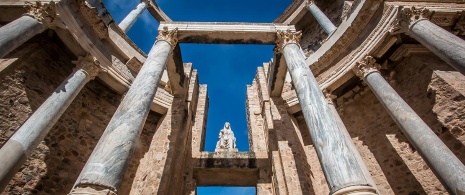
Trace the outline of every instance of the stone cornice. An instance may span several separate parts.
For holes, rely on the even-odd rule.
[[[359,77],[363,79],[369,74],[373,72],[378,72],[381,67],[372,56],[364,56],[366,57],[356,63],[356,65],[353,69],[354,73]]]
[[[96,7],[92,7],[88,2],[89,1],[81,0],[79,6],[80,6],[80,10],[82,14],[89,24],[91,24],[96,35],[101,39],[107,38],[108,36],[108,29],[105,23],[102,19],[98,14],[98,10]]]
[[[168,30],[168,27],[165,27],[161,30],[159,30],[158,35],[156,39],[158,41],[165,41],[169,43],[173,49],[175,48],[178,41],[177,36],[178,29],[176,28],[172,30]]]
[[[278,30],[277,33],[276,46],[274,50],[277,53],[281,53],[285,46],[289,44],[294,44],[299,45],[300,39],[302,35],[301,31],[295,32],[293,32],[289,29],[285,31]]]
[[[26,15],[34,18],[44,25],[45,28],[50,28],[56,22],[57,16],[55,4],[56,3],[52,1],[48,3],[43,3],[39,1],[35,1],[37,2],[25,2],[25,7],[28,11],[23,15]]]

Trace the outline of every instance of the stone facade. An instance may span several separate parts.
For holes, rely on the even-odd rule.
[[[444,54],[445,41],[454,40],[454,46],[464,47],[463,29],[465,4],[461,0],[439,1],[384,1],[380,0],[352,1],[317,1],[313,2],[337,29],[328,35],[306,7],[310,1],[297,0],[273,23],[265,24],[233,23],[202,23],[172,22],[153,1],[142,3],[159,22],[161,32],[151,54],[145,55],[124,33],[131,25],[120,29],[100,1],[63,0],[59,3],[47,3],[46,12],[34,11],[43,14],[54,13],[53,22],[45,25],[33,17],[23,16],[25,0],[10,4],[0,2],[0,23],[0,50],[9,52],[0,61],[0,152],[15,158],[28,158],[9,180],[0,166],[0,187],[7,181],[3,194],[196,194],[196,186],[256,186],[257,194],[436,194],[461,194],[465,181],[462,173],[465,160],[465,77],[461,72],[460,50]],[[200,76],[190,63],[183,63],[179,43],[218,43],[277,44],[273,61],[261,65],[247,87],[246,107],[250,152],[227,151],[204,152],[204,146],[209,103],[207,86],[198,82]],[[11,138],[37,109],[53,94],[67,90],[58,86],[77,70],[74,63],[80,56],[89,56],[95,72],[86,74],[90,79],[68,107],[59,108],[66,110],[30,154],[22,148],[21,154],[11,154]],[[443,145],[451,152],[433,154],[435,158],[458,159],[454,167],[446,163],[441,167],[431,164],[431,155],[417,144],[422,140],[411,140],[412,132],[402,119],[416,118],[414,122],[423,121],[438,140],[426,144],[435,147]],[[368,75],[379,75],[385,90],[392,88],[397,93],[389,93],[390,97],[399,97],[415,112],[403,118],[390,109]],[[113,164],[97,166],[88,161],[97,150],[104,151],[96,160],[110,152],[126,155]],[[138,118],[139,124],[124,117],[114,118],[115,113],[149,113]],[[19,29],[17,23],[24,20],[30,21],[22,27],[41,29],[13,34],[8,32]],[[111,120],[123,121],[127,131],[118,132],[118,128],[107,129]],[[89,174],[109,176],[81,178],[86,166],[93,166]],[[149,88],[137,80],[138,76],[155,80]],[[136,137],[114,147],[107,146],[128,136]],[[443,168],[455,170],[447,176],[456,180],[444,181]],[[422,37],[426,31],[439,32],[433,39]],[[3,37],[13,40],[25,39],[25,43],[8,44]],[[140,91],[152,92],[156,91],[154,97],[138,96]],[[401,25],[403,15],[412,20],[407,27]],[[355,169],[336,171],[327,164]],[[411,5],[424,7],[431,12],[419,11]],[[137,18],[138,13],[126,19],[132,24]],[[337,148],[329,154],[324,147]],[[107,178],[120,175],[113,182]],[[328,161],[329,157],[340,161]]]

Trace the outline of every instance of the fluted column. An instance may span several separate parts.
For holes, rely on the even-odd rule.
[[[29,118],[15,133],[3,146],[0,150],[0,191],[2,191],[18,170],[48,133],[67,108],[78,94],[85,84],[95,77],[99,72],[100,68],[96,59],[88,55],[85,57],[79,57],[78,61],[73,61],[76,65],[76,69]]]
[[[112,118],[95,148],[88,160],[79,177],[71,194],[94,193],[116,193],[121,184],[124,173],[131,159],[138,138],[144,125],[160,80],[170,53],[177,43],[177,29],[170,31],[166,28],[160,31],[156,41],[136,78]]]
[[[137,7],[128,14],[118,25],[124,32],[130,31],[129,30],[137,20],[143,12],[147,7],[147,2],[144,1],[146,0],[142,0],[137,6]]]
[[[441,182],[451,194],[461,194],[465,193],[465,167],[461,162],[427,125],[415,112],[396,92],[381,75],[378,69],[380,65],[376,63],[374,58],[368,56],[361,60],[354,69],[355,73],[364,80],[391,116],[413,146],[427,163]]]
[[[307,7],[307,8],[317,21],[323,29],[327,35],[331,35],[337,28],[329,19],[316,5],[312,0]]]
[[[376,194],[376,189],[372,182],[371,176],[364,171],[366,169],[365,164],[357,159],[358,151],[354,150],[353,143],[347,139],[344,126],[339,124],[337,119],[334,115],[333,110],[329,106],[316,80],[305,61],[305,58],[298,43],[301,33],[293,33],[288,30],[287,32],[279,31],[278,30],[276,52],[282,52],[292,79],[302,110],[309,131],[321,165],[330,189],[330,194],[348,194],[358,192],[368,194]]]
[[[53,24],[56,19],[55,4],[53,1],[48,4],[43,4],[39,2],[31,3],[26,3],[26,7],[29,11],[19,18],[5,25],[0,28],[0,58],[2,58],[9,53],[21,45],[34,36],[42,32]]]
[[[465,74],[465,41],[453,34],[431,22],[428,18],[430,17],[431,13],[428,9],[418,9],[414,7],[406,8],[401,7],[399,10],[399,15],[395,24],[392,30],[392,33],[406,33],[410,36],[415,39],[451,66],[463,74]]]

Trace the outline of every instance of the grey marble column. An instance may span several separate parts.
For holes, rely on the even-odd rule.
[[[129,13],[118,25],[124,32],[130,31],[129,30],[137,20],[143,12],[147,7],[147,3],[144,1],[142,1],[142,2],[138,4],[136,8]]]
[[[87,82],[94,78],[99,73],[99,68],[95,63],[99,62],[88,56],[86,57],[79,57],[79,60],[75,62],[77,64],[77,68],[51,95],[27,120],[3,146],[0,150],[0,191],[2,191],[34,150],[45,137],[56,122],[66,110]]]
[[[131,159],[132,154],[136,145],[136,141],[140,134],[144,125],[156,92],[158,84],[160,80],[170,53],[176,42],[177,29],[170,31],[166,29],[160,31],[156,42],[149,53],[147,58],[132,85],[116,111],[91,155],[88,160],[79,177],[71,194],[81,194],[87,185],[98,186],[93,190],[112,190],[115,194],[121,183],[125,171]]]
[[[321,165],[330,189],[330,194],[341,194],[353,192],[362,192],[366,194],[376,194],[376,187],[373,186],[371,176],[364,171],[366,169],[365,164],[357,159],[358,151],[354,150],[353,143],[347,139],[343,125],[340,125],[331,108],[328,104],[316,80],[305,61],[305,58],[298,43],[301,33],[285,32],[278,32],[278,39],[276,48],[277,52],[282,52],[288,67],[302,110],[309,131]]]
[[[27,3],[26,7],[29,11],[21,17],[5,25],[0,28],[0,58],[2,58],[9,53],[21,45],[34,36],[42,32],[52,24],[56,17],[54,1],[47,4],[43,4],[39,2],[35,3]]]
[[[322,11],[318,8],[314,2],[310,2],[310,3],[307,7],[310,12],[315,18],[316,20],[320,25],[326,33],[327,35],[331,35],[337,28]]]
[[[417,9],[413,8],[401,8],[399,11],[398,26],[399,32],[405,32],[423,45],[451,66],[460,72],[465,75],[465,41],[462,39],[438,26],[427,19],[431,13],[426,9]]]
[[[413,146],[427,163],[441,182],[451,194],[461,194],[465,193],[465,167],[461,162],[441,140],[437,136],[429,127],[415,112],[396,92],[381,75],[377,70],[379,66],[372,57],[367,56],[364,60],[360,61],[354,69],[355,73],[364,80],[391,116]]]

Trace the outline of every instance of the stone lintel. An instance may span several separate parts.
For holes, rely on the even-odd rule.
[[[424,45],[418,44],[401,44],[403,45],[399,46],[389,58],[390,60],[394,61],[398,61],[404,58],[405,57],[411,56],[413,54],[420,54],[433,53],[428,49],[423,46]]]
[[[149,12],[157,21],[162,22],[170,22],[172,21],[161,9],[154,1],[150,1],[146,2],[148,3],[147,9]]]
[[[258,182],[258,173],[260,168],[266,168],[270,167],[266,153],[240,152],[201,152],[199,157],[193,159],[194,175],[197,186],[256,186]]]
[[[268,75],[268,85],[270,97],[277,97],[281,96],[286,77],[287,69],[287,65],[282,54],[283,53],[275,53],[273,58],[270,64]]]
[[[179,44],[177,44],[175,48],[173,50],[168,59],[166,66],[166,71],[167,73],[171,91],[173,95],[177,97],[181,96],[184,92],[186,76],[185,76],[183,63],[182,60],[181,50],[179,46]]]
[[[277,30],[285,31],[289,29],[293,32],[297,31],[293,25],[289,25],[269,23],[231,23],[209,22],[161,22],[158,29],[161,30],[166,26],[170,30],[178,28],[178,43],[202,43],[225,44],[275,44],[277,36],[276,34]]]

